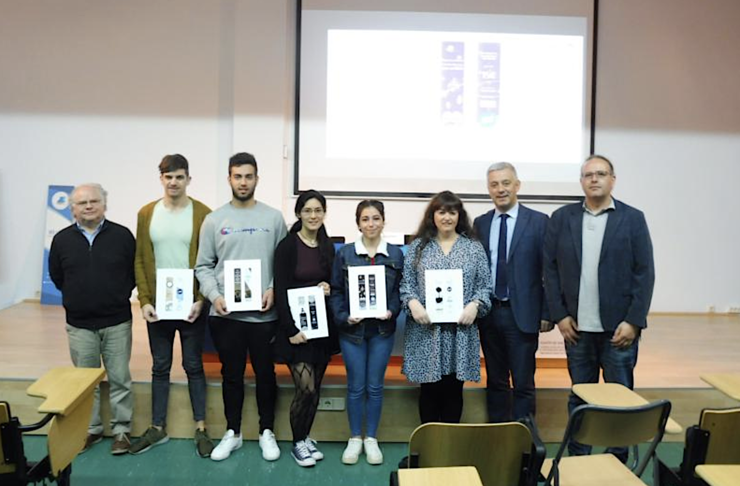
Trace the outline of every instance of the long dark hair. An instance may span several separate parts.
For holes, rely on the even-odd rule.
[[[298,219],[290,229],[290,233],[295,235],[298,239],[297,233],[302,229],[302,223],[300,218],[300,214],[303,208],[309,200],[314,199],[318,200],[325,213],[327,208],[326,198],[318,191],[311,189],[301,193],[296,201],[294,212]],[[334,251],[333,245],[326,231],[323,222],[317,233],[317,239],[320,257],[320,264],[322,268],[327,268],[331,266],[331,262]]]
[[[429,203],[424,213],[424,215],[415,235],[415,239],[420,239],[420,244],[415,259],[415,265],[418,266],[423,251],[430,241],[437,236],[438,231],[434,221],[434,215],[437,210],[443,209],[449,211],[456,211],[458,214],[458,222],[455,229],[458,234],[470,238],[475,238],[475,232],[468,215],[461,200],[457,195],[450,191],[442,191],[434,196]]]

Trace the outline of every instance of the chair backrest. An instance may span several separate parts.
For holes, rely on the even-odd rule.
[[[567,425],[564,438],[557,456],[560,457],[570,441],[576,441],[586,445],[606,447],[623,446],[633,446],[645,442],[650,442],[650,446],[639,461],[633,471],[637,476],[641,475],[663,436],[671,408],[671,403],[666,400],[660,400],[655,402],[633,407],[608,407],[593,405],[581,405],[572,412]]]
[[[3,440],[2,434],[0,434],[0,474],[7,474],[15,472],[16,468],[16,464],[11,462],[6,464],[6,458],[4,453]],[[6,402],[0,402],[0,427],[4,424],[9,424],[11,419],[11,414],[9,404]]]
[[[485,486],[515,486],[519,484],[525,456],[532,451],[533,439],[529,429],[520,422],[496,424],[460,424],[430,423],[421,425],[412,433],[409,444],[409,458],[413,454],[419,454],[419,467],[475,466]]]
[[[732,408],[723,410],[713,409],[706,409],[702,411],[700,418],[700,428],[710,433],[704,464],[740,464],[740,408]]]

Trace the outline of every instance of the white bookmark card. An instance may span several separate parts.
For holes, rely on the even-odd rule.
[[[425,270],[425,294],[426,310],[432,323],[456,323],[460,317],[464,308],[463,303],[463,286],[462,269],[453,269],[449,270]]]
[[[256,259],[252,260],[226,260],[224,263],[224,290],[227,309],[229,312],[238,311],[259,311],[262,307],[262,290],[261,267],[261,260]]]
[[[381,318],[387,315],[386,281],[385,276],[385,265],[369,265],[365,266],[350,266],[348,269],[348,286],[350,310],[350,316],[358,318]]]
[[[328,337],[329,334],[327,314],[323,289],[317,286],[292,289],[287,290],[288,302],[295,325],[309,340],[314,339]]]
[[[160,320],[184,320],[188,318],[194,301],[194,271],[191,269],[157,269],[156,274],[156,311],[157,315]]]

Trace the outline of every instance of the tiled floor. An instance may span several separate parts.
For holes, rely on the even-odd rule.
[[[158,486],[214,485],[327,486],[349,485],[353,486],[388,485],[390,471],[397,468],[398,460],[405,454],[406,444],[384,444],[385,463],[380,466],[370,466],[362,460],[355,466],[345,466],[339,460],[345,444],[336,442],[319,444],[326,457],[314,468],[300,468],[292,459],[289,452],[290,442],[281,442],[282,457],[277,461],[270,463],[263,461],[256,441],[247,441],[242,449],[235,451],[229,459],[219,463],[197,457],[192,442],[187,440],[172,440],[141,455],[113,456],[109,454],[110,439],[106,439],[86,453],[77,457],[73,463],[72,484],[79,486],[153,485]],[[680,462],[683,444],[669,443],[660,445],[659,454],[669,465],[676,465]],[[24,437],[27,458],[41,458],[45,453],[45,437]],[[556,445],[548,445],[548,456],[552,457],[556,450]],[[643,478],[648,484],[652,484],[650,471],[646,471]]]

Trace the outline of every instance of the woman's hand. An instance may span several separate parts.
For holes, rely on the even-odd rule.
[[[299,332],[293,336],[289,338],[290,343],[294,345],[297,345],[307,343],[308,341],[305,334],[303,332]]]
[[[414,320],[416,322],[423,325],[428,325],[432,323],[427,312],[423,305],[418,301],[418,300],[414,299],[409,302],[408,306]]]
[[[323,281],[317,284],[317,286],[321,288],[322,288],[323,291],[325,296],[329,296],[331,291],[331,289],[330,285],[326,282]]]
[[[478,313],[478,304],[475,300],[466,305],[463,311],[458,320],[458,324],[463,325],[470,325],[474,323]]]

